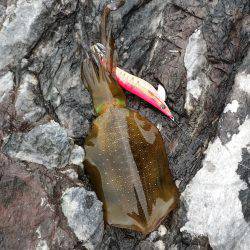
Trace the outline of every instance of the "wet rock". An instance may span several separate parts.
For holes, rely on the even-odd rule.
[[[65,190],[62,196],[62,210],[67,219],[68,223],[70,227],[74,232],[78,239],[83,242],[83,245],[88,249],[96,249],[101,242],[103,234],[104,226],[103,221],[102,204],[96,197],[95,193],[87,191],[83,188],[75,187]]]
[[[193,0],[189,1],[181,0],[174,0],[173,3],[177,6],[175,7],[181,9],[184,11],[188,14],[192,16],[194,16],[198,18],[205,18],[209,9],[215,5],[216,5],[216,1],[205,1]]]
[[[130,3],[129,1],[122,7],[120,13],[114,13],[114,21],[118,27],[117,26],[117,31],[119,35],[119,39],[117,39],[117,46],[119,53],[121,56],[120,60],[125,68],[129,67],[131,69],[138,71],[146,69],[146,65],[143,64],[143,60],[147,58],[150,62],[150,56],[148,57],[147,53],[155,46],[157,46],[156,42],[157,40],[158,30],[162,24],[163,13],[166,3],[158,0],[152,1],[135,1]],[[118,23],[123,26],[122,33],[119,29]],[[147,17],[150,22],[145,22],[144,17]],[[151,60],[154,54],[152,50]],[[140,26],[140,29],[137,27]]]
[[[84,153],[83,149],[78,146],[74,146],[73,142],[67,135],[65,129],[61,127],[57,122],[51,121],[49,123],[35,127],[27,133],[22,133],[12,134],[8,139],[4,146],[3,150],[10,156],[14,158],[29,162],[32,162],[44,165],[49,169],[57,168],[63,167],[71,163],[82,166],[82,162],[84,157]]]
[[[5,11],[5,16],[1,24],[2,28],[0,34],[0,69],[1,69],[19,60],[28,52],[28,48],[38,39],[42,32],[48,22],[49,18],[45,18],[52,6],[53,1],[46,1],[46,5],[43,4],[43,1],[37,1],[36,4],[30,2],[19,0],[20,1],[15,1],[12,5],[8,5]],[[40,22],[41,28],[35,32],[35,30],[31,28],[36,22]]]
[[[93,115],[90,96],[88,92],[84,89],[80,80],[78,81],[78,87],[72,88],[68,90],[68,93],[66,93],[62,96],[61,105],[56,109],[56,113],[60,121],[66,128],[69,135],[73,137],[79,138],[87,134],[90,127],[90,120],[92,119]]]
[[[230,97],[219,122],[218,134],[214,141],[210,143],[208,148],[205,153],[206,155],[201,168],[183,193],[182,198],[187,204],[188,209],[187,214],[188,220],[181,231],[187,231],[194,235],[207,235],[211,245],[214,249],[235,249],[246,249],[249,244],[250,234],[250,224],[245,220],[239,195],[240,190],[250,190],[245,181],[241,179],[237,172],[238,167],[243,168],[250,168],[242,164],[245,156],[242,151],[247,150],[249,153],[250,137],[249,131],[250,129],[249,104],[250,97],[249,84],[250,77],[249,70],[245,65],[249,64],[250,58],[248,54],[242,67],[237,74],[235,78],[235,82]]]
[[[34,53],[30,55],[28,69],[36,74],[39,82],[40,94],[42,96],[44,104],[48,113],[67,130],[68,135],[74,138],[80,138],[86,135],[89,129],[91,120],[93,116],[92,104],[90,96],[85,88],[81,78],[81,71],[80,71],[82,56],[79,49],[79,45],[75,40],[76,35],[74,30],[76,19],[76,14],[73,13],[64,19],[56,21],[54,25],[46,33],[49,40],[43,39],[38,43],[34,49]]]
[[[218,63],[220,69],[222,65],[226,70],[231,70],[230,66],[238,56],[242,56],[241,54],[247,47],[247,40],[245,36],[247,31],[244,27],[245,20],[249,19],[248,18],[247,14],[249,10],[249,2],[246,0],[238,1],[236,2],[228,0],[222,0],[224,1],[219,1],[211,8],[209,10],[206,17],[206,21],[202,28],[205,41],[206,39],[208,53],[207,57],[210,62],[214,63]],[[241,48],[239,51],[238,45],[241,44]],[[244,29],[239,29],[240,26]]]

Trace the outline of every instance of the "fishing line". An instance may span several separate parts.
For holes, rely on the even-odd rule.
[[[173,119],[169,119],[176,125],[177,125],[177,126],[181,131],[184,135],[186,135],[189,139],[193,140],[193,138],[189,135],[191,134],[189,134],[185,131],[183,129],[178,122],[175,121],[174,118]],[[204,142],[198,138],[194,139],[197,140],[203,144],[204,144]],[[187,131],[190,133],[192,132]]]

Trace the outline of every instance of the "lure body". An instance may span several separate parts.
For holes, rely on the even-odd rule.
[[[146,81],[138,77],[132,75],[121,69],[117,67],[116,66],[115,77],[120,86],[131,93],[135,94],[136,95],[152,105],[166,115],[172,120],[175,119],[165,102],[165,98],[163,99],[161,95],[160,97],[160,92],[156,90],[153,86]]]
[[[168,161],[163,140],[157,128],[149,121],[138,113],[127,108],[125,104],[125,96],[121,88],[102,66],[97,71],[91,62],[87,61],[83,66],[82,76],[92,95],[94,106],[98,116],[93,122],[92,128],[85,140],[85,149],[86,155],[84,165],[99,199],[103,202],[105,219],[108,224],[118,227],[132,229],[147,234],[154,230],[167,215],[177,206],[179,194],[171,175],[168,165]]]

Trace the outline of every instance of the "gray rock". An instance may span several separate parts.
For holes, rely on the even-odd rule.
[[[83,188],[72,187],[66,190],[63,194],[61,200],[62,211],[67,219],[69,225],[79,240],[82,241],[84,246],[88,249],[96,249],[101,242],[103,234],[104,227],[103,218],[102,208],[102,204],[96,197],[95,193],[87,191]]]
[[[15,66],[19,60],[21,60],[35,45],[49,25],[55,21],[56,15],[60,13],[61,16],[65,15],[66,16],[73,12],[76,6],[76,2],[66,1],[59,3],[53,0],[39,0],[34,3],[29,1],[23,0],[15,0],[14,2],[10,3],[5,10],[5,14],[3,19],[1,23],[0,40],[0,70],[8,66]]]
[[[81,63],[81,54],[79,49],[79,45],[76,41],[74,30],[76,18],[76,15],[71,14],[61,23],[60,18],[48,32],[49,40],[43,39],[37,44],[33,54],[30,56],[28,69],[36,74],[40,85],[40,94],[43,99],[47,112],[52,116],[54,120],[58,122],[66,129],[69,136],[73,138],[80,138],[87,135],[93,115],[92,102],[89,94],[85,88],[81,79],[81,73],[80,69]]]
[[[207,90],[212,83],[208,78],[204,72],[207,70],[208,64],[206,58],[206,51],[207,53],[206,43],[203,38],[201,30],[197,29],[190,37],[186,49],[184,58],[184,62],[187,72],[187,90],[186,95],[185,106],[184,106],[186,110],[189,115],[193,112],[196,107],[202,108],[202,104],[206,98],[205,94],[206,94]]]
[[[182,199],[186,202],[188,207],[187,216],[188,221],[181,230],[186,231],[194,235],[207,235],[213,249],[247,249],[250,243],[250,225],[245,219],[242,210],[242,205],[239,198],[239,191],[244,190],[250,192],[250,188],[245,181],[241,179],[237,172],[238,167],[245,168],[249,170],[249,166],[241,165],[247,155],[242,154],[244,150],[250,151],[250,123],[249,110],[250,90],[249,86],[250,78],[249,70],[244,67],[236,74],[233,90],[219,122],[218,135],[210,144],[205,153],[206,155],[203,161],[201,170],[199,170],[182,195]],[[248,56],[245,60],[249,63],[250,59],[250,51]]]
[[[155,0],[149,2],[145,6],[145,2],[139,1],[132,1],[134,2],[127,1],[125,5],[121,9],[118,13],[114,13],[113,18],[114,16],[113,22],[118,26],[118,24],[122,24],[123,28],[121,34],[118,27],[117,28],[120,35],[119,39],[117,39],[117,46],[119,53],[121,56],[120,61],[122,61],[125,68],[129,68],[140,72],[140,74],[148,68],[154,55],[154,52],[157,46],[157,41],[161,36],[159,32],[162,26],[163,14],[167,1]],[[144,63],[146,58],[148,59],[147,65],[142,64]],[[145,17],[151,22],[145,22]],[[133,12],[136,8],[139,11]],[[146,54],[150,51],[150,55]],[[140,29],[137,27],[140,26]]]
[[[81,147],[77,145],[75,145],[71,152],[70,159],[69,158],[69,163],[72,164],[79,166],[83,168],[83,163],[85,155],[84,149]]]
[[[57,122],[52,121],[48,123],[36,127],[27,133],[22,133],[12,134],[9,138],[4,146],[4,151],[12,157],[25,161],[32,162],[44,165],[49,169],[66,166],[68,164],[80,164],[84,157],[84,151],[78,146],[74,146],[73,142],[67,135],[65,129],[61,127]]]
[[[39,100],[38,81],[34,74],[27,73],[22,75],[22,77],[20,85],[18,89],[17,96],[15,104],[15,108],[18,116],[22,118],[25,122],[33,123],[39,120],[44,116],[46,111],[44,107],[42,105],[38,105],[43,101]]]
[[[83,87],[81,81],[79,81],[78,86],[68,89],[68,92],[63,94],[60,106],[55,110],[59,120],[66,128],[69,136],[79,138],[83,136],[86,136],[91,124],[90,125],[90,121],[93,115],[93,112],[91,104],[91,99],[89,94]]]
[[[139,245],[137,246],[136,250],[146,250],[144,249],[151,250],[157,250],[155,249],[159,250],[160,249],[156,247],[155,244],[149,241],[148,241],[144,240],[146,241],[141,241]]]
[[[0,78],[7,76],[7,84],[1,85],[0,91],[4,96],[0,106],[0,145],[3,138],[7,138],[3,150],[13,157],[18,157],[19,162],[14,168],[11,159],[5,164],[4,171],[0,168],[0,183],[4,212],[0,216],[1,225],[0,248],[13,249],[41,248],[64,249],[82,248],[79,240],[68,225],[67,219],[52,204],[60,204],[61,190],[72,187],[73,184],[90,188],[87,178],[76,165],[82,167],[83,150],[74,145],[69,136],[76,139],[80,146],[88,132],[93,116],[91,97],[81,82],[80,71],[82,55],[79,44],[86,48],[94,42],[99,41],[99,24],[101,12],[106,1],[69,1],[42,0],[36,1],[15,0],[0,2]],[[161,132],[169,155],[170,169],[182,192],[199,170],[198,176],[207,169],[212,171],[214,167],[202,161],[204,152],[210,139],[215,137],[220,139],[222,151],[225,152],[225,146],[235,140],[242,129],[239,124],[243,125],[247,111],[243,91],[233,91],[228,99],[238,67],[246,52],[249,30],[249,0],[234,1],[228,0],[215,1],[183,0],[160,1],[158,0],[126,1],[124,6],[112,15],[111,19],[119,56],[118,64],[130,72],[140,76],[154,85],[162,83],[167,91],[167,102],[182,130],[152,107],[133,95],[127,94],[128,106],[138,111],[156,124],[162,124]],[[180,232],[180,227],[192,228],[199,220],[193,218],[196,205],[200,208],[196,202],[203,204],[207,200],[206,190],[211,196],[209,206],[212,216],[218,207],[214,205],[214,193],[210,188],[204,190],[195,177],[194,181],[200,191],[204,192],[204,200],[198,200],[199,194],[189,187],[191,200],[185,199],[180,209],[164,222],[167,232],[163,236],[157,231],[151,242],[137,232],[107,226],[100,249],[135,249],[138,245],[142,248],[159,247],[163,246],[167,249],[210,249],[207,237],[194,237],[197,233]],[[229,185],[229,190],[234,188],[228,197],[234,200],[231,204],[239,223],[231,227],[238,241],[235,246],[241,248],[245,247],[248,230],[243,228],[249,221],[249,151],[246,146],[242,151],[242,160],[236,169],[236,162],[231,170],[225,167],[235,183]],[[203,217],[206,207],[202,207],[197,213],[202,219],[203,232],[209,232],[209,239],[214,246],[224,244],[227,234],[229,245],[234,243],[230,235],[223,226],[220,240],[214,236],[215,229],[207,226],[207,218]],[[192,95],[192,81],[198,82],[202,89],[197,101]],[[192,111],[186,116],[185,101],[190,95]],[[224,195],[224,185],[220,185],[219,178],[214,178],[215,191],[221,188]],[[29,160],[54,167],[52,171],[29,162]],[[59,124],[55,126],[44,123],[46,117],[50,117]],[[195,70],[191,70],[189,63],[194,57],[197,61]],[[215,171],[208,174],[216,177],[219,170],[216,162]],[[206,151],[211,156],[215,142]],[[24,173],[20,170],[21,166],[30,168]],[[222,213],[218,225],[226,218]],[[228,217],[229,225],[233,221],[230,213]],[[225,203],[225,207],[226,215],[229,203]],[[244,78],[244,74],[238,74],[239,79]],[[26,160],[25,164],[19,164],[21,160]],[[189,37],[196,39],[189,43]],[[70,169],[75,169],[77,173],[73,171],[66,172]],[[199,34],[194,31],[200,29]]]
[[[40,0],[35,3],[23,0],[15,0],[12,4],[7,6],[4,19],[1,24],[0,39],[0,70],[8,65],[13,65],[19,60],[28,52],[28,48],[39,38],[47,24],[50,19],[47,16],[53,5],[54,0],[48,0],[46,1]]]
[[[4,101],[7,97],[11,90],[13,89],[14,85],[14,81],[13,77],[14,79],[13,73],[11,73],[10,71],[0,76],[0,103]]]
[[[68,178],[72,179],[70,180],[78,181],[79,175],[78,177],[78,173],[74,170],[76,169],[71,168],[67,168],[69,169],[63,170],[60,172],[64,174],[67,176],[68,176]]]

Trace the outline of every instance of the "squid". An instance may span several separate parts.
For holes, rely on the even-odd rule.
[[[125,87],[133,93],[142,95],[154,105],[158,106],[167,113],[161,92],[152,88],[147,84],[143,86],[143,80],[130,75],[126,72],[116,67],[114,41],[109,34],[107,38],[103,39],[107,53],[101,55],[98,50],[100,45],[92,47],[91,54],[87,54],[87,58],[83,61],[81,74],[83,82],[91,94],[95,111],[97,116],[94,120],[91,128],[84,142],[85,154],[84,165],[97,196],[103,202],[104,218],[106,223],[113,226],[137,231],[146,235],[156,229],[159,225],[179,204],[179,193],[170,171],[164,142],[160,133],[156,126],[136,111],[126,108],[126,97],[121,86]]]

